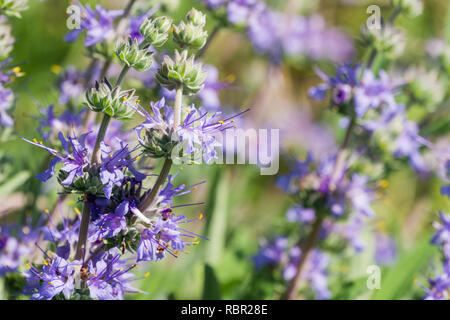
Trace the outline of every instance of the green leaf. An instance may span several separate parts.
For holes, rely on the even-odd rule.
[[[5,183],[1,185],[0,186],[0,199],[1,199],[9,194],[15,190],[19,187],[30,177],[30,173],[27,171],[21,171],[12,177],[7,179]]]
[[[208,264],[205,264],[204,269],[204,284],[202,298],[204,300],[217,300],[221,299],[221,295],[220,286],[219,282],[213,267]]]
[[[229,209],[229,193],[231,172],[228,170],[223,170],[217,169],[214,175],[211,190],[209,196],[208,206],[206,212],[206,217],[207,221],[205,234],[209,240],[206,246],[206,255],[205,259],[209,264],[213,266],[217,264],[222,256],[225,243],[225,236],[227,224],[227,217]]]

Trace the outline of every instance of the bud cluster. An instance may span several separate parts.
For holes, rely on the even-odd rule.
[[[194,60],[194,56],[192,55],[188,58],[188,53],[185,49],[181,54],[175,49],[175,56],[173,61],[168,55],[164,56],[164,60],[156,76],[157,81],[164,87],[170,90],[173,90],[182,86],[183,88],[183,93],[190,95],[194,94],[201,90],[204,86],[203,83],[206,77],[206,72],[202,70],[202,65],[198,63],[196,64]]]
[[[140,27],[140,31],[146,42],[152,46],[159,47],[165,44],[167,40],[169,35],[169,31],[172,25],[172,20],[164,16],[153,19],[147,19],[142,23]]]
[[[203,30],[206,22],[206,18],[204,14],[193,7],[188,13],[186,17],[187,22],[181,21],[179,25],[174,27],[173,33],[174,41],[182,48],[191,48],[197,50],[201,49],[205,45],[208,35],[207,31]]]
[[[148,70],[151,66],[153,62],[152,57],[153,52],[148,52],[149,44],[139,45],[137,38],[133,41],[130,37],[128,41],[124,41],[119,43],[116,49],[116,53],[119,58],[124,64],[137,70],[142,72]]]
[[[27,4],[28,0],[0,0],[0,15],[12,16],[20,18],[21,16],[20,12],[26,10],[27,8]]]
[[[134,109],[129,107],[129,104],[134,105],[138,102],[138,97],[134,96],[135,90],[120,91],[119,87],[113,88],[106,78],[103,81],[95,83],[95,87],[86,92],[86,96],[88,103],[88,107],[93,111],[98,112],[102,112],[116,119],[121,120],[130,119],[134,113]]]

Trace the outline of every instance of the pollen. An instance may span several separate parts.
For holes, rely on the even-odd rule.
[[[123,97],[123,101],[127,101],[127,98],[125,97]]]
[[[226,78],[227,81],[231,83],[232,83],[236,80],[236,76],[233,74],[229,74]]]
[[[48,262],[45,260],[43,260],[43,264],[47,266],[49,266]]]
[[[37,138],[33,138],[33,140],[32,141],[36,143],[37,143],[39,142],[35,139]]]
[[[380,187],[383,188],[387,188],[389,184],[389,183],[386,179],[382,179],[380,182]]]
[[[50,210],[46,209],[43,211],[48,214],[50,212],[48,211]]]
[[[80,210],[76,207],[75,206],[74,210],[77,215],[80,215],[81,214]]]
[[[26,267],[29,269],[31,269],[31,267],[27,262]]]
[[[183,169],[183,167],[180,167],[179,170],[182,171]]]
[[[51,72],[55,74],[59,74],[61,72],[62,68],[60,65],[54,64],[50,67]]]
[[[150,272],[148,272],[143,276],[146,278],[148,278],[150,274]]]
[[[195,245],[198,245],[200,242],[201,241],[196,241],[191,244]]]
[[[224,121],[217,121],[221,124],[224,124]]]
[[[204,216],[203,213],[200,213],[199,218],[198,216],[198,220],[202,220]]]
[[[233,123],[236,121],[233,119],[230,121]]]

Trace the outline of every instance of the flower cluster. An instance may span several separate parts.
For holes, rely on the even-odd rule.
[[[139,36],[130,37],[130,42],[117,41],[115,52],[124,66],[114,86],[105,77],[90,88],[86,77],[106,76],[105,68],[100,76],[93,69],[80,74],[69,67],[59,81],[61,105],[79,97],[79,91],[86,90],[87,110],[66,110],[57,117],[53,106],[41,110],[39,133],[46,142],[21,138],[27,142],[45,150],[53,156],[47,170],[37,176],[43,183],[55,176],[62,189],[62,201],[73,193],[79,196],[75,209],[78,214],[74,219],[69,216],[58,219],[49,212],[49,222],[41,230],[43,236],[39,241],[40,255],[43,255],[43,264],[28,260],[24,293],[35,299],[123,299],[126,292],[139,292],[132,286],[133,276],[131,272],[142,261],[158,261],[168,256],[178,257],[188,246],[197,245],[201,236],[186,229],[189,223],[202,220],[203,214],[192,220],[177,212],[182,207],[195,204],[174,205],[173,199],[191,192],[196,186],[174,185],[175,175],[170,174],[173,147],[182,147],[179,156],[190,156],[201,151],[207,163],[215,158],[219,143],[214,136],[233,126],[236,119],[246,111],[230,117],[222,117],[220,112],[209,114],[202,108],[190,107],[182,108],[182,96],[201,92],[206,75],[200,64],[194,62],[194,54],[188,59],[186,50],[180,54],[176,49],[174,60],[167,56],[162,64],[158,66],[156,81],[163,87],[176,90],[177,94],[173,108],[167,105],[164,98],[151,103],[151,112],[147,111],[134,94],[135,90],[122,90],[121,85],[131,67],[137,71],[146,71],[153,61],[148,49],[163,45],[168,40],[173,21],[165,16],[150,20],[146,14],[140,21]],[[115,33],[112,21],[123,11],[109,11],[97,6],[95,12],[86,6],[82,30],[87,30],[86,47],[101,43]],[[203,45],[206,40],[206,33],[202,31],[205,24],[205,15],[193,8],[186,16],[187,23],[180,23],[174,42],[182,47],[200,48],[199,39],[188,34],[193,30],[201,33]],[[152,187],[147,187],[147,175],[141,168],[141,158],[165,158],[163,167]],[[134,129],[138,137],[122,133],[120,122],[132,118],[135,110],[146,119]],[[104,118],[99,126],[94,122],[91,113],[100,113]],[[121,256],[131,254],[135,262],[131,264]],[[67,37],[73,40],[81,31],[69,33]],[[42,241],[46,241],[47,249],[41,249]]]

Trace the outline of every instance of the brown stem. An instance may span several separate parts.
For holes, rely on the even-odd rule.
[[[153,187],[150,191],[146,193],[140,203],[139,210],[143,212],[152,205],[161,188],[166,180],[170,172],[170,169],[172,164],[172,160],[168,158],[166,158],[160,173]]]
[[[296,267],[296,273],[294,277],[291,281],[285,293],[282,298],[284,300],[294,300],[296,297],[302,274],[302,271],[304,267],[306,262],[308,259],[312,249],[314,248],[320,233],[321,228],[323,220],[322,216],[318,216],[312,227],[312,230],[303,248],[301,248],[301,255]]]
[[[83,260],[86,250],[86,243],[88,231],[90,220],[90,211],[89,206],[85,205],[84,203],[83,209],[80,227],[80,230],[78,239],[76,252],[75,256],[75,260]]]

